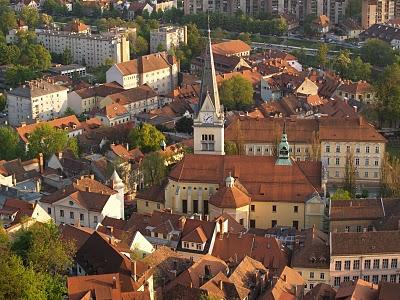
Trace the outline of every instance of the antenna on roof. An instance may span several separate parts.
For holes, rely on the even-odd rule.
[[[207,20],[208,32],[209,40],[210,38],[210,31],[211,33],[210,26],[210,22],[209,11],[207,11]]]
[[[283,132],[283,134],[286,134],[286,119],[284,119]]]

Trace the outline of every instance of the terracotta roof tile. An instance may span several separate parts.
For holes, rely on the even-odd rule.
[[[201,226],[197,227],[192,231],[181,238],[183,242],[184,241],[198,243],[205,243],[207,240],[206,234],[205,233]]]
[[[244,191],[236,185],[232,187],[227,187],[225,186],[221,188],[214,194],[210,198],[209,203],[219,208],[237,208],[249,205],[251,201],[251,197],[247,193],[247,191]]]
[[[169,56],[166,52],[161,52],[142,56],[136,59],[125,62],[120,63],[115,65],[121,72],[124,76],[127,75],[152,72],[158,70],[169,68],[171,64]]]
[[[81,123],[80,122],[75,115],[72,115],[68,116],[59,118],[49,121],[40,122],[18,127],[16,129],[21,139],[26,143],[28,143],[28,139],[30,134],[39,126],[43,125],[44,124],[49,124],[50,126],[66,130],[64,129],[68,128],[68,131],[75,130],[81,127]]]
[[[338,289],[336,295],[336,299],[354,299],[373,300],[377,299],[378,295],[378,286],[360,279],[355,282],[353,281],[343,282]]]
[[[240,40],[229,40],[231,41],[222,42],[217,44],[213,44],[212,46],[212,50],[214,54],[218,54],[228,56],[238,54],[240,54],[244,52],[250,52],[251,48],[249,45],[244,42]]]
[[[372,92],[372,87],[368,82],[364,81],[360,81],[356,82],[346,81],[339,85],[337,89],[341,91],[346,92],[352,94],[361,94],[369,92]]]
[[[315,286],[304,296],[303,300],[314,300],[318,299],[318,300],[322,299],[327,300],[335,300],[336,292],[336,290],[332,288],[329,284],[324,283],[320,283]]]
[[[157,97],[158,94],[149,86],[145,83],[144,85],[131,89],[109,95],[108,97],[114,101],[114,102],[124,106],[133,103],[151,98]]]

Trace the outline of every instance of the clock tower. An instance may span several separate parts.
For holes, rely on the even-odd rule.
[[[224,117],[223,108],[220,103],[212,50],[210,34],[210,29],[208,29],[208,40],[204,57],[204,62],[199,101],[193,126],[194,130],[194,154],[203,154],[224,155]]]

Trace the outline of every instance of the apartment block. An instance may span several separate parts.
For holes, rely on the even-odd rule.
[[[114,81],[121,85],[125,89],[131,89],[146,84],[149,86],[160,95],[165,95],[170,93],[177,87],[178,81],[178,74],[179,70],[178,63],[175,57],[168,54],[164,51],[162,52],[146,55],[133,60],[113,65],[106,73],[106,80],[109,84]]]
[[[167,51],[182,44],[187,44],[187,26],[177,27],[179,26],[166,26],[158,29],[151,30],[150,35],[150,52],[153,53],[158,52],[160,47]]]
[[[361,24],[364,29],[368,29],[371,25],[376,24],[380,24],[385,23],[391,19],[393,19],[395,15],[395,0],[362,0],[362,17]]]
[[[395,283],[399,282],[400,264],[399,266],[400,256],[400,231],[381,231],[357,232],[331,233],[330,238],[331,249],[330,272],[330,281],[331,285],[337,288],[342,282],[355,281],[359,279],[376,284],[380,282],[388,282]]]
[[[7,93],[7,102],[9,115],[8,118],[10,125],[14,126],[18,126],[24,123],[29,124],[34,123],[37,121],[45,121],[57,118],[63,114],[67,107],[67,96],[68,88],[43,80],[35,80],[29,82],[14,89],[10,89]]]
[[[80,33],[65,31],[48,30],[36,29],[37,41],[52,53],[62,54],[66,49],[70,49],[73,58],[73,62],[76,63],[92,67],[97,67],[103,65],[108,60],[118,63],[129,61],[130,56],[129,47],[129,42],[125,34],[110,32],[100,34]]]

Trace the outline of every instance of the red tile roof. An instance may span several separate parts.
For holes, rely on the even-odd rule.
[[[239,186],[237,184],[232,187],[227,187],[225,186],[221,188],[214,194],[210,198],[209,203],[219,208],[239,208],[250,204],[251,198],[247,193],[244,188]]]
[[[222,42],[217,44],[213,44],[212,46],[212,50],[214,54],[216,54],[228,56],[233,55],[240,54],[244,52],[250,52],[251,48],[249,45],[244,42],[240,40],[229,40],[231,41]]]
[[[152,72],[158,70],[169,68],[171,66],[171,62],[174,62],[173,58],[169,56],[166,52],[159,52],[161,53],[156,53],[142,56],[136,59],[125,62],[119,63],[115,65],[118,70],[125,76],[128,75],[144,73]]]

